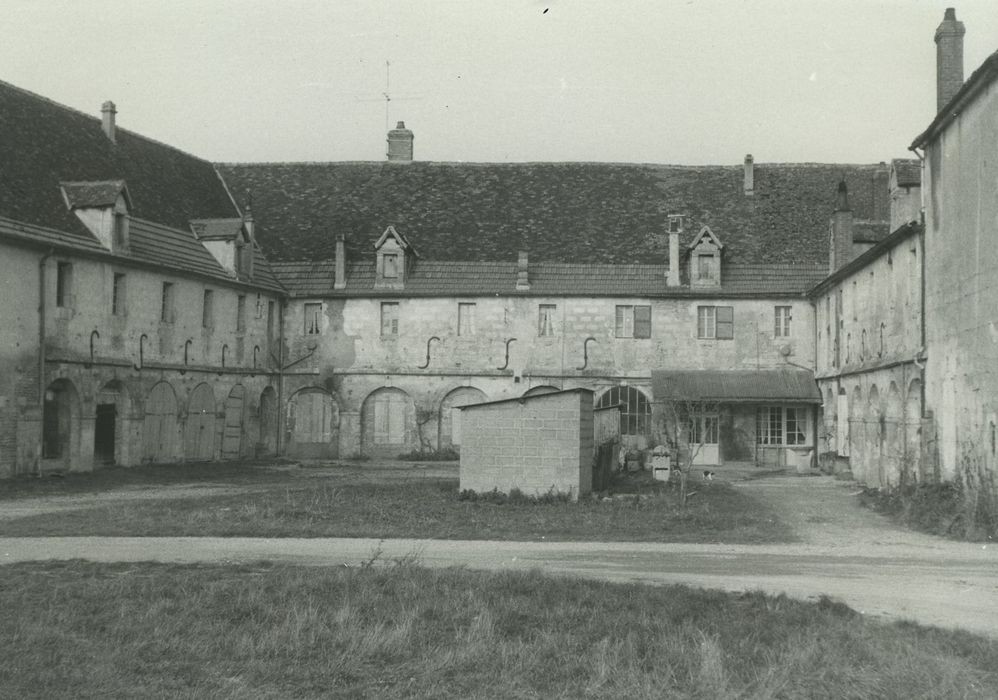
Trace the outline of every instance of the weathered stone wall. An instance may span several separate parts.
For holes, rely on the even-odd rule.
[[[207,384],[212,399],[198,408],[200,439],[199,459],[231,458],[275,451],[277,434],[276,369],[268,354],[277,349],[276,338],[268,338],[268,301],[274,304],[273,334],[279,331],[279,298],[221,280],[198,280],[110,262],[57,253],[45,260],[46,354],[44,386],[65,399],[70,423],[64,429],[65,444],[57,459],[40,455],[44,411],[40,404],[38,376],[39,262],[44,252],[3,244],[0,259],[5,298],[0,312],[0,477],[49,469],[80,471],[100,466],[108,455],[95,459],[95,439],[98,405],[115,405],[113,430],[105,426],[106,435],[113,435],[113,463],[123,465],[194,458],[193,439],[188,433],[188,401],[196,385]],[[150,450],[146,436],[146,400],[153,385],[167,381],[176,405],[161,451]],[[56,304],[57,271],[59,262],[72,264],[71,280],[62,307]],[[126,274],[121,314],[112,314],[113,274]],[[214,289],[214,323],[205,328],[201,323],[204,288]],[[168,323],[161,322],[163,281],[173,283],[173,312]],[[273,435],[261,435],[260,399],[269,385],[268,418],[262,422],[272,429]],[[246,295],[245,328],[236,330],[237,295]]]
[[[587,494],[591,491],[594,441],[593,396],[588,389],[531,396],[514,401],[475,405],[462,409],[462,427],[467,436],[462,446],[459,489],[486,492],[496,489],[505,494],[515,488],[528,495],[538,496],[550,492],[571,494],[574,499]]]
[[[927,145],[923,184],[927,184],[925,207],[926,235],[926,327],[927,331],[926,404],[937,420],[939,464],[942,478],[953,479],[968,469],[994,475],[996,462],[995,433],[998,416],[998,252],[994,241],[998,216],[998,159],[995,155],[998,132],[998,84],[992,81],[958,115],[936,140]]]

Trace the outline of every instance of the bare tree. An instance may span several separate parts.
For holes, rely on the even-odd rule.
[[[681,507],[685,507],[688,498],[696,492],[689,491],[689,480],[694,471],[694,463],[697,457],[703,450],[709,430],[717,430],[717,425],[709,426],[707,422],[718,415],[716,402],[687,397],[676,397],[657,402],[661,406],[660,425],[660,432],[670,452],[671,462],[679,475],[679,501]]]

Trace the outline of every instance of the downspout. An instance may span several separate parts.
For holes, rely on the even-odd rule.
[[[926,378],[925,367],[918,362],[919,356],[923,356],[926,351],[926,328],[925,307],[926,285],[926,240],[925,202],[928,183],[925,176],[925,154],[918,151],[917,147],[913,146],[909,148],[919,159],[921,168],[921,181],[920,194],[921,202],[920,211],[921,229],[919,233],[920,255],[920,298],[919,302],[920,308],[920,349],[915,359],[915,364],[920,371],[920,414],[923,419],[926,415]]]
[[[284,390],[284,330],[286,306],[283,298],[278,300],[279,308],[279,337],[278,360],[277,418],[276,425],[277,433],[275,445],[276,445],[276,452],[278,456],[282,454],[285,416],[286,413],[283,400]]]
[[[54,249],[50,249],[39,259],[39,305],[38,309],[39,321],[38,346],[38,404],[40,411],[40,420],[44,423],[45,391],[46,333],[47,312],[46,297],[46,264],[48,259],[54,255]],[[41,474],[41,461],[43,453],[43,430],[41,425],[38,434],[38,459],[36,473]]]

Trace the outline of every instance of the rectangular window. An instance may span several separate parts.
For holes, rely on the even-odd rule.
[[[275,308],[275,303],[272,301],[267,301],[267,339],[268,343],[273,342],[274,336]]]
[[[697,255],[697,276],[700,281],[713,281],[715,278],[715,257],[712,255]]]
[[[317,335],[321,334],[321,323],[322,303],[304,303],[304,333],[307,335]]]
[[[112,298],[112,314],[118,316],[125,315],[126,303],[126,275],[123,273],[114,273],[113,277]]]
[[[113,218],[113,245],[116,251],[125,248],[127,240],[126,232],[127,222],[126,214],[119,212],[115,212]]]
[[[616,307],[615,322],[615,336],[621,338],[651,338],[651,305],[620,305]]]
[[[382,337],[397,336],[399,331],[399,304],[396,302],[383,302],[381,305],[381,333]]]
[[[205,289],[203,295],[203,300],[202,323],[203,328],[212,328],[214,325],[214,315],[213,290],[209,289]]]
[[[689,418],[689,445],[714,445],[718,444],[719,428],[719,415],[711,411],[695,411]]]
[[[555,314],[558,306],[552,304],[539,304],[538,329],[538,336],[547,337],[555,335]]]
[[[698,306],[697,337],[703,339],[712,339],[716,337],[716,307],[710,306]]]
[[[244,332],[246,325],[246,299],[245,295],[239,295],[237,298],[236,327],[236,332]]]
[[[175,318],[174,309],[174,299],[173,284],[169,282],[163,282],[162,286],[161,309],[161,315],[160,319],[162,323],[173,323]]]
[[[475,310],[476,304],[472,303],[458,303],[458,336],[470,336],[475,334]]]
[[[791,306],[776,306],[774,313],[774,337],[790,337]]]
[[[72,264],[67,262],[58,262],[56,273],[56,307],[67,307],[72,306]]]
[[[383,277],[388,278],[398,278],[398,254],[383,254]]]
[[[800,407],[784,407],[774,406],[759,408],[757,415],[757,443],[761,445],[788,446],[801,446],[807,443],[807,424],[808,412],[806,408]]]

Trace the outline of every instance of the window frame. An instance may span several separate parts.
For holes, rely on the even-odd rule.
[[[555,323],[555,316],[557,312],[557,304],[538,304],[538,337],[555,337],[557,334]]]
[[[457,325],[457,335],[461,337],[476,336],[475,321],[476,308],[477,304],[472,302],[458,302]]]
[[[236,319],[236,324],[235,329],[236,333],[246,333],[246,294],[241,294],[237,296]]]
[[[616,338],[651,339],[652,314],[651,305],[633,304],[635,305],[615,305],[614,334]]]
[[[608,388],[596,401],[595,408],[620,407],[620,435],[636,436],[649,435],[651,430],[652,410],[652,403],[647,394],[637,387],[626,385],[616,385]]]
[[[397,279],[400,277],[399,272],[399,253],[382,253],[382,277],[386,279]],[[391,270],[391,274],[389,274],[389,270]]]
[[[322,302],[303,302],[303,317],[304,321],[303,332],[304,335],[322,335],[321,321],[322,309]]]
[[[806,406],[788,405],[769,405],[758,407],[756,417],[756,445],[768,447],[803,447],[808,446],[808,427],[810,423]]]
[[[697,305],[697,338],[708,340],[734,340],[734,306],[707,305]]]
[[[112,286],[111,315],[118,317],[122,317],[127,316],[127,277],[126,273],[112,272]]]
[[[380,302],[381,338],[397,338],[399,334],[400,316],[400,303],[396,301],[394,302]],[[388,332],[386,332],[386,324],[388,327]]]
[[[57,261],[56,266],[56,282],[55,305],[59,308],[71,308],[73,305],[73,297],[72,293],[73,285],[73,263],[66,261]]]
[[[214,289],[208,288],[203,289],[202,314],[202,328],[207,329],[213,329],[215,324],[214,307]]]
[[[774,307],[774,338],[787,338],[791,336],[792,306],[786,305],[778,305]]]
[[[175,323],[175,286],[173,282],[163,281],[161,291],[161,306],[160,323],[171,324]]]

